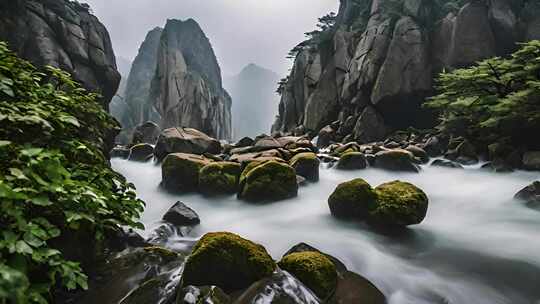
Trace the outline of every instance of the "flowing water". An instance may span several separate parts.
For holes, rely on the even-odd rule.
[[[148,203],[141,221],[147,226],[143,234],[147,236],[158,226],[163,215],[177,200],[182,201],[199,213],[202,223],[186,238],[178,236],[169,240],[167,246],[180,249],[187,240],[191,241],[209,231],[231,231],[264,245],[276,261],[291,247],[300,242],[305,242],[340,259],[351,270],[368,278],[387,296],[389,303],[415,303],[496,304],[500,303],[519,304],[540,304],[540,213],[512,199],[516,192],[540,176],[533,172],[493,173],[470,167],[464,170],[425,166],[420,174],[390,172],[373,169],[346,172],[321,167],[320,182],[300,188],[297,198],[265,205],[253,205],[237,200],[235,196],[215,198],[206,198],[198,194],[172,195],[160,190],[161,172],[160,167],[150,163],[138,163],[115,159],[111,162],[115,169],[136,185],[139,196]],[[365,178],[372,186],[397,179],[410,182],[418,186],[428,194],[430,201],[427,217],[422,224],[413,227],[406,233],[397,237],[382,235],[359,223],[339,221],[330,215],[326,200],[338,184],[357,177]]]

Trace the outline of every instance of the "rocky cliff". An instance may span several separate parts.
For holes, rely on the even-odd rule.
[[[277,113],[279,98],[275,92],[275,85],[279,82],[279,77],[276,73],[272,71],[253,64],[248,64],[239,74],[232,77],[225,78],[225,86],[230,93],[234,102],[232,106],[233,126],[234,139],[239,139],[247,136],[254,137],[263,133],[269,133],[274,117]]]
[[[478,60],[498,55],[506,55],[516,49],[516,42],[540,38],[540,5],[537,1],[515,0],[461,0],[445,1],[423,0],[373,0],[369,1],[351,0],[342,0],[334,25],[312,37],[295,48],[295,62],[286,83],[281,88],[282,96],[279,108],[279,115],[273,127],[274,131],[317,134],[323,127],[325,135],[330,134],[336,141],[353,139],[363,142],[379,140],[392,130],[408,127],[428,127],[434,123],[433,116],[421,108],[424,99],[434,93],[434,77],[441,71],[470,65]]]
[[[231,99],[229,95],[223,88],[220,68],[210,42],[198,24],[194,20],[190,19],[185,21],[175,20],[168,20],[162,33],[157,53],[157,60],[156,71],[152,82],[150,95],[155,107],[161,118],[160,123],[160,128],[179,127],[190,127],[200,130],[213,137],[221,139],[230,139],[232,131],[231,122]]]
[[[115,59],[109,35],[106,29],[95,16],[91,14],[87,5],[67,0],[1,0],[0,5],[0,39],[8,42],[11,49],[37,66],[50,65],[61,68],[69,73],[88,90],[99,93],[103,96],[102,101],[105,108],[116,92],[120,81],[120,75],[117,71]]]

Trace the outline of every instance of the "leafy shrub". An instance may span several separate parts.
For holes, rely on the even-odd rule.
[[[100,106],[97,95],[86,92],[63,71],[50,67],[43,73],[9,51],[6,44],[0,43],[0,303],[46,303],[51,300],[53,289],[58,287],[70,289],[87,288],[87,279],[78,262],[66,260],[62,252],[50,245],[65,234],[91,230],[91,236],[101,241],[105,231],[123,226],[142,227],[137,221],[144,203],[136,198],[133,185],[127,183],[123,177],[111,170],[103,151],[106,140],[118,126],[116,121]]]
[[[532,41],[527,43],[509,58],[494,58],[485,60],[470,68],[460,69],[447,73],[442,73],[439,77],[437,86],[439,93],[428,102],[427,106],[435,109],[441,112],[441,123],[439,128],[448,133],[464,136],[480,144],[489,144],[495,142],[505,142],[525,146],[533,144],[535,140],[532,136],[540,131],[540,41]]]

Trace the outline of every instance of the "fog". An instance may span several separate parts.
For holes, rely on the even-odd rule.
[[[285,75],[292,62],[285,58],[289,50],[304,39],[304,33],[313,30],[319,17],[332,11],[338,11],[339,0],[169,0],[86,0],[95,14],[108,28],[116,55],[131,60],[136,56],[138,48],[148,31],[156,26],[163,26],[167,19],[182,19],[193,18],[199,23],[211,41],[224,75],[236,74],[249,63],[254,63],[273,70],[281,75]]]

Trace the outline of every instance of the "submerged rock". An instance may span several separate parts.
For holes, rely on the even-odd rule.
[[[199,286],[214,285],[224,289],[227,292],[240,290],[248,287],[253,283],[266,277],[270,277],[276,268],[276,264],[272,259],[263,246],[242,238],[236,234],[225,232],[219,232],[205,234],[195,246],[185,265],[182,281],[184,286],[191,285]]]
[[[514,197],[516,199],[525,202],[528,206],[536,208],[540,208],[540,181],[536,181],[519,191]]]
[[[336,288],[337,276],[336,268],[333,262],[324,255],[316,251],[309,251],[307,252],[300,252],[292,253],[282,258],[278,264],[280,268],[289,272],[301,281],[313,291],[314,291],[316,295],[322,299],[327,299]]]
[[[239,178],[241,171],[241,166],[239,163],[231,162],[214,162],[205,166],[200,170],[199,177],[199,185],[200,191],[208,195],[231,194],[236,193],[238,189]]]
[[[196,154],[200,155],[205,153],[218,154],[221,152],[221,145],[218,140],[215,139],[198,130],[190,128],[170,128],[163,131],[162,132],[159,137],[155,149],[155,155],[159,160],[163,160],[168,154],[175,153],[181,153]]]
[[[290,164],[295,170],[297,175],[299,175],[305,178],[310,181],[315,182],[319,180],[319,168],[320,162],[316,154],[311,152],[303,152],[305,153],[300,153],[296,155],[290,160]]]
[[[269,161],[261,164],[248,165],[244,170],[240,179],[241,189],[239,193],[239,198],[249,201],[256,202],[278,201],[296,196],[298,191],[298,186],[296,178],[295,170],[287,164],[274,161]]]
[[[352,170],[365,169],[367,166],[367,162],[366,158],[364,154],[360,152],[347,152],[342,155],[337,164],[337,168],[343,170]]]
[[[330,196],[328,200],[328,205],[333,216],[340,218],[364,219],[369,213],[369,211],[376,207],[377,201],[376,202],[377,197],[373,189],[365,180],[359,178],[339,184],[335,190]]]
[[[163,217],[163,220],[176,226],[192,226],[196,225],[200,223],[200,219],[197,213],[192,209],[183,203],[178,200],[167,212]]]
[[[133,146],[130,150],[129,160],[134,161],[144,162],[149,160],[153,158],[154,149],[152,145],[143,143]]]
[[[397,150],[388,150],[379,152],[375,154],[375,158],[374,167],[375,167],[387,170],[396,171],[415,172],[419,172],[418,166],[414,164],[413,159],[412,153],[405,150],[395,149]]]
[[[428,197],[422,190],[410,183],[398,181],[388,182],[375,188],[377,196],[377,207],[370,211],[369,220],[379,225],[394,227],[394,226],[401,227],[418,224],[422,222],[427,214],[428,204]]]
[[[197,191],[199,188],[199,173],[202,168],[213,161],[201,156],[192,154],[178,153],[168,154],[162,164],[162,186],[166,189],[173,192],[188,192]]]

